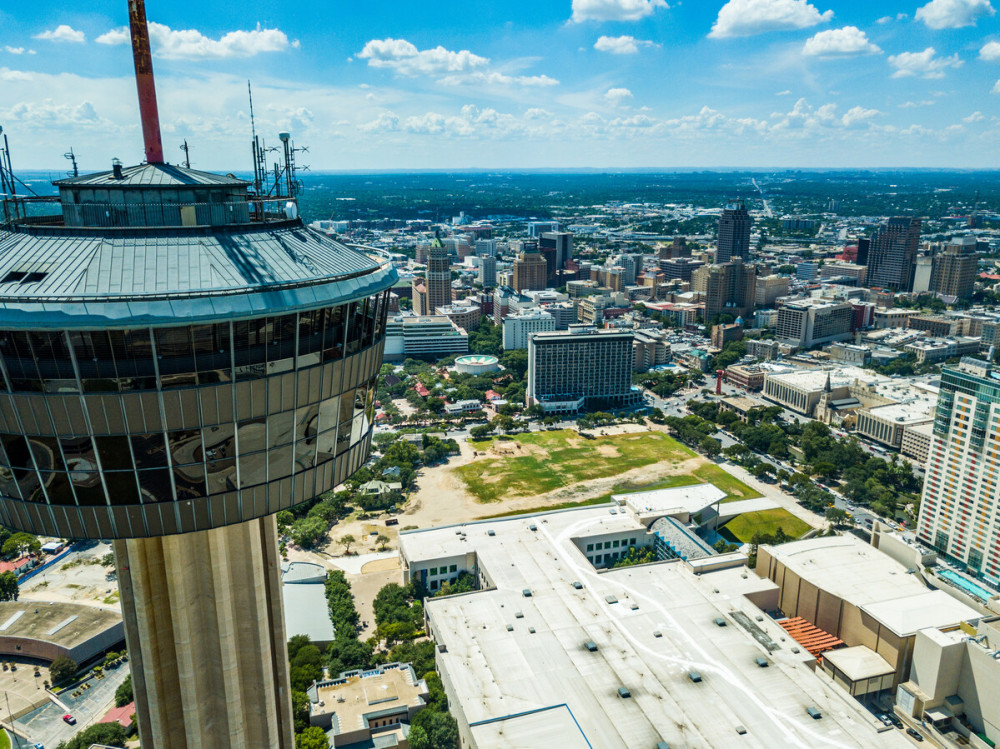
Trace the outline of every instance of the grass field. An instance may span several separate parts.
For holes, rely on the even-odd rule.
[[[585,439],[572,430],[518,434],[512,441],[520,444],[520,453],[511,456],[491,457],[454,469],[471,493],[480,501],[491,502],[506,496],[530,496],[542,494],[583,480],[605,478],[636,468],[668,460],[680,462],[696,457],[695,453],[663,433],[655,432],[624,434]],[[493,445],[494,439],[469,442],[476,451],[486,451]]]
[[[762,497],[762,495],[716,465],[708,463],[698,468],[690,474],[672,476],[651,484],[637,484],[633,482],[626,482],[615,487],[613,491],[601,497],[601,501],[610,501],[612,495],[617,494],[647,491],[693,485],[701,483],[711,483],[727,493],[722,503]]]
[[[728,536],[735,540],[747,543],[751,541],[755,533],[763,535],[773,535],[779,528],[783,529],[786,535],[792,538],[798,538],[810,530],[810,526],[783,508],[775,508],[756,512],[745,513],[734,518],[719,529],[721,535]]]
[[[0,749],[11,749],[11,741],[9,736],[6,730],[0,730]]]

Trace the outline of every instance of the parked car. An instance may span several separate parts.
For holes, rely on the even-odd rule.
[[[924,738],[919,732],[912,728],[907,728],[905,732],[918,742],[923,742]]]
[[[71,714],[65,714],[63,717],[64,722],[70,725],[75,725],[77,721]]]

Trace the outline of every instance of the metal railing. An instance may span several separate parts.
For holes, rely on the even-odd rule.
[[[282,222],[298,217],[297,203],[291,198],[249,198],[243,201],[172,203],[166,202],[148,203],[118,202],[73,204],[63,203],[59,196],[31,197],[3,197],[0,203],[0,222],[8,229],[19,225],[76,228],[128,229],[158,227],[203,227]]]

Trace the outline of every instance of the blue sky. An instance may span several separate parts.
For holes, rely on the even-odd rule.
[[[311,150],[304,160],[315,169],[401,169],[592,167],[1000,167],[1000,0],[927,0],[886,2],[847,0],[553,0],[358,2],[301,0],[293,5],[248,0],[238,3],[147,0],[167,160],[181,160],[178,146],[187,137],[197,168],[246,169],[249,133],[246,80],[253,79],[258,129],[269,136],[284,128]],[[141,158],[142,149],[127,34],[126,0],[58,4],[8,0],[0,8],[0,123],[11,138],[15,167],[62,168],[62,154],[72,146],[86,169],[105,169],[114,156],[130,164]]]

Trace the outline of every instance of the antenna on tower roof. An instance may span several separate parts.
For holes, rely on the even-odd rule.
[[[185,154],[185,168],[189,169],[191,168],[190,155],[190,150],[186,138],[180,148]]]
[[[265,148],[256,134],[251,82],[248,79],[248,90],[252,141],[251,146],[254,175],[253,183],[254,187],[254,192],[259,196],[266,192],[268,176],[265,159]]]
[[[79,172],[75,154],[73,151],[72,146],[68,153],[64,154],[64,158],[68,159],[71,163],[72,167],[70,173],[69,171],[68,175],[75,178],[79,176]]]

